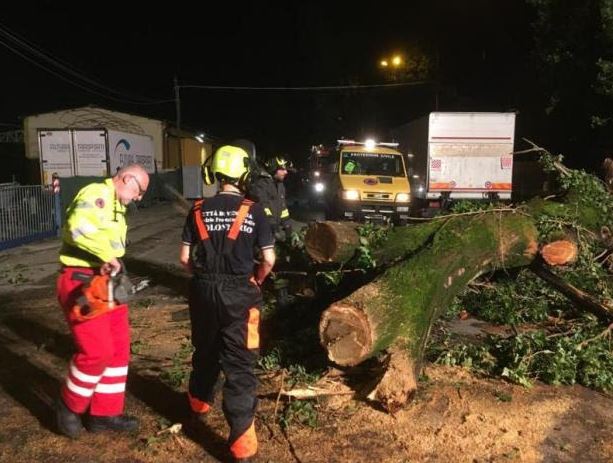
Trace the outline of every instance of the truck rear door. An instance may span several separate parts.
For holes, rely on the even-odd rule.
[[[430,113],[428,143],[428,198],[434,198],[447,191],[451,198],[482,198],[485,194],[496,193],[502,199],[511,198],[515,113]]]

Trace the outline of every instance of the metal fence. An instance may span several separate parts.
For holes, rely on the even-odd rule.
[[[37,240],[56,235],[57,231],[57,226],[54,214],[54,206],[55,198],[52,191],[39,185],[32,186],[30,185],[24,186],[12,184],[0,184],[0,250],[6,249]]]

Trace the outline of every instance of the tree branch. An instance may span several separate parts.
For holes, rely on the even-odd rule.
[[[594,297],[573,286],[560,277],[556,275],[545,266],[543,260],[539,257],[529,266],[530,270],[568,298],[574,303],[580,307],[596,316],[602,322],[606,324],[613,324],[613,309],[603,304]]]

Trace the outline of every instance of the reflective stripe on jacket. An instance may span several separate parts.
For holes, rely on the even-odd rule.
[[[125,254],[125,247],[127,228],[125,217],[126,207],[122,205],[116,197],[113,181],[109,178],[102,183],[93,183],[86,186],[79,191],[68,208],[66,214],[66,220],[62,230],[62,236],[63,246],[60,252],[60,262],[66,266],[96,267],[115,258],[119,258]]]

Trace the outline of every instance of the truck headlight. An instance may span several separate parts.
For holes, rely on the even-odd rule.
[[[342,193],[342,198],[346,200],[358,200],[359,198],[359,192],[356,190],[344,190]]]
[[[322,182],[318,182],[314,184],[314,190],[318,193],[320,193],[324,191],[325,190],[325,186]]]
[[[410,201],[410,197],[408,193],[398,193],[396,196],[396,202],[408,202]]]

